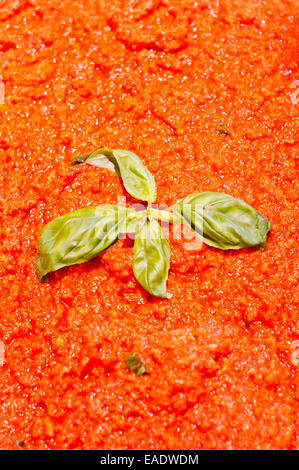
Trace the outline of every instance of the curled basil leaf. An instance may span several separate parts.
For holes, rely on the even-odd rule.
[[[166,282],[168,275],[170,260],[170,250],[169,245],[163,234],[161,227],[158,222],[154,220],[150,220],[136,235],[134,244],[133,257],[133,271],[137,280],[147,292],[156,297],[165,298],[169,297],[166,290]]]
[[[127,217],[131,224],[138,213],[125,207],[110,205],[105,205],[97,207],[89,207],[72,212],[57,218],[46,225],[41,232],[39,237],[37,249],[38,253],[36,265],[36,269],[38,276],[41,281],[45,281],[48,273],[59,269],[63,267],[86,262],[96,256],[107,248],[118,238],[119,234],[126,232]]]
[[[191,194],[177,202],[172,208],[174,212],[182,217],[182,222],[190,227],[208,245],[225,250],[230,249],[238,249],[246,247],[256,247],[264,251],[267,239],[267,235],[271,227],[269,220],[243,201],[228,195],[215,192],[203,192]]]
[[[117,173],[121,178],[126,189],[130,195],[139,200],[151,202],[149,203],[155,202],[156,198],[156,186],[154,178],[149,171],[143,164],[139,157],[135,154],[129,151],[120,149],[114,150],[103,148],[99,148],[99,149],[84,156],[76,157],[72,163],[73,164],[85,162],[93,166],[101,168],[106,168]]]

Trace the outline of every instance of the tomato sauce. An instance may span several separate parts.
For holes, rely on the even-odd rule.
[[[0,7],[0,72],[5,91],[5,103],[0,105],[0,212],[1,216],[0,235],[0,384],[0,449],[292,449],[296,447],[296,374],[298,339],[298,267],[296,199],[299,191],[294,158],[298,155],[298,35],[295,0],[198,0],[108,0],[2,0]],[[132,239],[121,239],[95,260],[52,273],[48,284],[40,284],[35,271],[36,245],[41,228],[53,218],[79,208],[106,203],[118,203],[119,196],[127,197],[126,204],[132,204],[116,174],[86,165],[67,166],[75,155],[89,152],[100,146],[129,149],[139,155],[156,179],[160,207],[196,191],[220,191],[242,199],[269,218],[273,226],[265,252],[250,249],[227,253],[205,246],[186,250],[187,232],[182,240],[170,232],[171,260],[168,288],[173,297],[167,300],[152,298],[137,284],[132,271]],[[138,377],[126,368],[125,358],[131,351],[144,362],[148,374]]]

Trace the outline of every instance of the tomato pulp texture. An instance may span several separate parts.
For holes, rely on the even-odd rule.
[[[5,88],[5,103],[0,106],[1,223],[0,334],[2,357],[0,370],[1,384],[0,449],[23,447],[30,449],[202,449],[295,448],[296,382],[294,352],[296,336],[296,240],[298,229],[295,210],[296,192],[295,154],[298,143],[295,120],[298,109],[296,1],[264,0],[181,1],[51,0],[5,0],[0,6],[0,70]],[[114,204],[126,193],[116,174],[86,165],[67,166],[75,155],[91,151],[100,146],[128,149],[138,154],[157,180],[158,204],[170,206],[179,198],[196,191],[221,191],[243,199],[269,218],[273,227],[265,251],[251,250],[225,252],[205,246],[191,251],[170,232],[171,268],[168,282],[169,300],[153,299],[137,284],[132,272],[132,239],[120,240],[95,260],[52,273],[48,284],[40,284],[35,271],[36,245],[41,228],[55,217],[89,205]],[[131,351],[144,362],[148,374],[140,377],[126,369],[125,358]]]

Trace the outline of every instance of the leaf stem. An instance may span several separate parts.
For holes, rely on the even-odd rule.
[[[182,222],[181,217],[171,212],[165,210],[155,209],[150,207],[149,209],[148,207],[148,214],[154,218],[159,220],[163,222],[166,222],[174,224],[174,223],[181,224]]]

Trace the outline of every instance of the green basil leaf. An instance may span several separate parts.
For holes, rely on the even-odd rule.
[[[150,220],[136,235],[134,244],[133,269],[134,274],[137,280],[147,292],[154,296],[164,298],[169,297],[166,290],[166,282],[168,275],[170,260],[170,250],[169,245],[164,236],[161,227],[158,222],[154,220]]]
[[[130,195],[139,200],[150,202],[151,203],[156,201],[156,186],[154,178],[149,171],[143,164],[139,157],[135,154],[129,151],[120,149],[113,150],[105,148],[99,148],[99,149],[84,156],[76,157],[72,163],[73,164],[85,162],[93,166],[101,168],[106,168],[117,173],[121,178],[126,189]]]
[[[182,222],[187,225],[208,245],[225,250],[230,249],[238,249],[246,247],[256,247],[262,250],[266,247],[267,235],[271,228],[269,220],[243,201],[228,195],[215,192],[204,192],[191,194],[180,200],[171,208],[174,212],[182,217]]]
[[[126,229],[126,221],[127,217],[132,218],[136,212],[121,206],[107,205],[96,207],[89,207],[72,212],[57,218],[50,222],[43,228],[39,237],[37,250],[38,250],[36,269],[39,279],[42,281],[46,280],[46,275],[50,272],[55,271],[63,267],[86,262],[99,254],[112,244],[118,237],[120,233],[125,233]]]
[[[127,369],[131,371],[137,375],[137,376],[141,376],[147,374],[144,363],[136,356],[132,353],[129,353],[126,357],[126,365]]]

